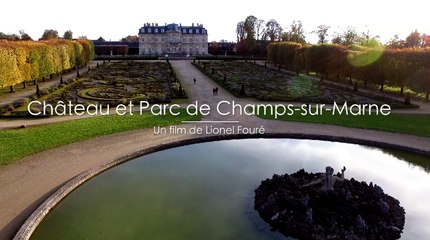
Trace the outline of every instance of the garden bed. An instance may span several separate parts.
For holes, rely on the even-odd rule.
[[[90,105],[89,104],[109,105],[114,106],[120,104],[126,104],[130,101],[137,103],[141,101],[147,101],[151,103],[167,103],[176,98],[186,98],[186,94],[176,76],[170,63],[155,61],[150,62],[136,61],[118,61],[104,64],[94,69],[87,75],[80,78],[75,78],[58,85],[40,91],[39,97],[35,94],[29,98],[23,99],[0,110],[5,115],[22,115],[22,112],[26,112],[28,103],[33,100],[44,101],[48,104],[55,105],[60,101],[65,103]],[[34,113],[38,109],[33,109]]]
[[[253,97],[260,100],[281,101],[296,101],[316,103],[332,103],[335,101],[338,103],[348,102],[349,103],[361,103],[376,104],[380,105],[385,104],[389,104],[392,108],[417,107],[413,105],[407,105],[400,101],[388,98],[375,97],[370,94],[362,94],[356,91],[352,88],[342,88],[335,85],[319,81],[312,77],[304,75],[298,75],[288,72],[282,71],[251,62],[237,61],[197,61],[192,64],[208,76],[238,97]]]

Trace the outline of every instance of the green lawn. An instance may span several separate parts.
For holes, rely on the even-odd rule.
[[[360,116],[342,115],[336,115],[326,114],[315,116],[303,116],[300,114],[294,114],[290,116],[285,115],[278,117],[278,120],[326,124],[338,125],[347,127],[371,129],[405,133],[425,136],[430,137],[430,115],[410,114],[399,114],[393,113],[387,116],[379,115],[364,115]],[[259,115],[259,117],[266,119],[274,119],[274,115]]]
[[[181,114],[177,116],[168,115],[164,116],[154,116],[149,113],[145,113],[141,116],[140,114],[120,116],[116,115],[93,117],[82,119],[58,123],[28,128],[0,131],[0,165],[5,165],[32,154],[64,145],[89,139],[96,137],[130,130],[146,128],[151,128],[155,126],[162,126],[178,124],[185,120],[199,120],[201,116],[188,116],[184,110],[181,110]]]

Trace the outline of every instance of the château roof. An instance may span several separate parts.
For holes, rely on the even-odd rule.
[[[194,24],[194,23],[190,26],[183,26],[180,24],[173,23],[169,24],[165,24],[164,26],[160,26],[156,23],[145,23],[143,27],[139,29],[139,34],[161,34],[171,32],[176,32],[184,34],[207,34],[207,30],[203,27],[203,24]]]

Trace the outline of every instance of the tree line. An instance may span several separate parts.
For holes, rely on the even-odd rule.
[[[427,102],[429,100],[430,86],[430,48],[415,48],[393,49],[380,47],[374,48],[369,48],[357,45],[351,45],[347,47],[337,44],[329,44],[325,43],[321,44],[310,45],[293,42],[276,42],[268,45],[268,53],[267,57],[268,61],[284,66],[289,69],[299,72],[304,71],[318,73],[321,81],[330,76],[338,80],[343,76],[349,78],[351,82],[352,79],[361,80],[366,88],[368,83],[378,84],[380,87],[380,91],[384,91],[384,86],[388,85],[400,88],[400,94],[403,95],[403,91],[407,87],[417,92],[425,93]]]
[[[29,41],[14,41],[0,40],[0,87],[10,86],[12,92],[14,91],[13,86],[22,82],[25,88],[25,82],[32,80],[36,83],[38,80],[47,78],[57,74],[60,74],[75,67],[83,66],[90,62],[94,57],[94,49],[92,41],[86,39],[72,40],[61,40]]]
[[[17,41],[33,41],[32,37],[23,30],[19,30],[19,34],[6,34],[2,32],[0,32],[0,40]],[[46,40],[61,39],[59,35],[58,31],[51,29],[46,29],[39,40]],[[62,39],[68,40],[73,40],[73,33],[71,30],[67,30],[63,35]],[[81,39],[86,39],[85,35],[78,38]]]
[[[240,54],[258,54],[265,51],[268,44],[271,42],[285,41],[303,44],[307,43],[306,38],[306,32],[301,21],[294,21],[290,24],[289,28],[285,29],[274,19],[267,21],[263,20],[251,15],[243,21],[238,22],[236,26],[237,42],[237,52]],[[359,45],[372,48],[384,45],[380,41],[378,36],[374,36],[368,31],[360,33],[353,27],[349,26],[343,31],[335,31],[331,35],[332,39],[329,34],[331,27],[326,25],[320,25],[314,30],[308,33],[317,34],[319,44],[330,43],[347,46],[354,45]],[[410,33],[410,35],[403,40],[396,35],[387,43],[385,44],[386,48],[411,48],[430,47],[430,35],[422,34],[415,30]]]

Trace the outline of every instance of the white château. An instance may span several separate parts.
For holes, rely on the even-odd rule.
[[[181,55],[203,55],[208,53],[208,35],[207,31],[202,24],[193,24],[190,26],[184,26],[173,23],[160,26],[156,23],[146,23],[139,31],[139,55],[162,55],[166,54]]]

